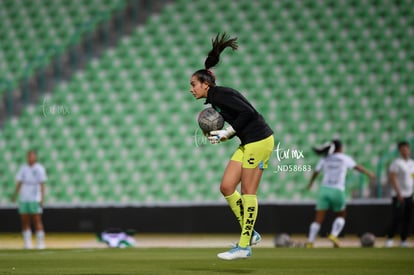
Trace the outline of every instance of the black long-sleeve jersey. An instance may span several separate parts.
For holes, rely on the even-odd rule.
[[[224,120],[230,124],[236,132],[236,136],[238,136],[242,145],[249,143],[258,141],[266,138],[273,134],[273,131],[265,121],[262,115],[256,111],[256,110],[244,96],[239,92],[231,88],[216,86],[209,88],[208,95],[205,104],[211,104],[214,109],[215,109],[223,116]]]

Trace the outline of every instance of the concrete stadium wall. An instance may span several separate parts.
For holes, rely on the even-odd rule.
[[[112,227],[116,227],[124,229],[134,229],[138,232],[155,233],[218,233],[237,232],[239,228],[230,209],[224,205],[214,206],[191,206],[169,207],[131,207],[89,208],[45,208],[43,216],[45,229],[50,232],[97,232]],[[291,234],[306,234],[314,216],[314,205],[276,204],[278,205],[260,205],[259,214],[255,229],[263,233],[278,233],[285,232]],[[391,217],[391,209],[388,203],[381,204],[349,204],[347,208],[347,222],[342,235],[355,234],[359,235],[365,232],[371,232],[378,236],[385,236]],[[16,209],[0,209],[0,216],[0,232],[13,232],[20,231],[20,222]],[[320,233],[324,237],[329,231],[334,217],[329,211]],[[414,224],[410,231],[414,234]]]

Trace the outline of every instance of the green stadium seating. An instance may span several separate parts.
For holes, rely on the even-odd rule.
[[[291,1],[240,1],[229,4],[223,1],[195,1],[180,0],[166,6],[160,14],[154,16],[98,59],[93,61],[69,81],[58,85],[51,96],[45,99],[48,105],[67,109],[69,114],[49,113],[44,116],[42,103],[27,109],[22,116],[6,123],[0,138],[1,159],[10,164],[0,168],[0,181],[5,183],[5,191],[0,196],[0,204],[8,205],[7,195],[13,190],[13,175],[24,158],[24,150],[34,147],[39,149],[41,161],[45,163],[49,175],[48,202],[57,204],[100,203],[168,203],[189,202],[198,203],[223,201],[219,191],[219,182],[228,159],[238,144],[235,140],[215,146],[208,144],[200,134],[196,121],[197,114],[204,107],[203,102],[194,101],[189,92],[189,79],[192,72],[202,67],[212,37],[221,30],[239,37],[240,49],[236,52],[226,51],[215,71],[219,84],[233,87],[241,91],[253,102],[275,131],[275,139],[283,148],[303,150],[304,158],[278,161],[274,153],[261,183],[260,196],[262,201],[299,201],[313,199],[317,191],[302,192],[312,172],[275,172],[280,165],[315,166],[318,160],[311,150],[312,145],[336,137],[344,140],[346,152],[355,158],[357,162],[374,170],[381,155],[393,147],[396,139],[414,137],[412,111],[414,100],[411,92],[414,83],[412,54],[414,47],[412,27],[414,16],[407,10],[410,1],[406,0],[397,5],[391,1]],[[87,1],[81,9],[71,2],[50,3],[60,12],[63,4],[73,26],[77,26],[84,14],[90,14],[97,3]],[[348,178],[350,195],[361,188],[358,176],[351,171]],[[50,32],[60,34],[59,39],[65,40],[65,26]],[[5,1],[1,4],[14,11],[14,1]],[[39,19],[39,29],[46,32],[45,22]],[[362,183],[363,195],[369,187],[366,180]],[[114,2],[106,1],[108,6]]]
[[[106,18],[108,21],[110,12],[121,10],[127,4],[127,0],[108,1],[104,0],[90,1],[73,1],[59,0],[25,1],[5,0],[0,2],[0,15],[1,19],[0,26],[0,96],[5,90],[5,84],[7,80],[12,84],[9,89],[15,88],[24,78],[32,76],[36,69],[49,64],[54,56],[63,53],[65,49],[78,43],[83,34],[96,29],[97,24],[101,22]]]

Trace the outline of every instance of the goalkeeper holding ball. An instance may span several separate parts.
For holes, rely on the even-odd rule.
[[[192,75],[190,83],[191,87],[191,92],[196,99],[206,98],[205,104],[209,104],[222,115],[224,119],[230,126],[224,130],[210,131],[208,138],[211,144],[223,142],[236,136],[240,139],[241,143],[234,153],[225,170],[221,183],[220,190],[234,213],[241,227],[241,235],[238,244],[228,251],[217,255],[220,259],[231,260],[251,257],[251,245],[257,244],[261,239],[260,235],[254,230],[254,226],[258,211],[257,191],[263,171],[267,167],[274,145],[273,131],[267,124],[264,119],[244,96],[232,88],[217,86],[215,76],[210,69],[218,63],[221,52],[228,47],[237,50],[236,38],[230,38],[224,33],[220,37],[219,33],[212,42],[212,48],[205,61],[205,69],[198,70]],[[241,195],[236,189],[241,182]]]

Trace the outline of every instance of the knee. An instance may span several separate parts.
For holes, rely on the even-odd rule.
[[[39,218],[36,222],[36,224],[37,226],[42,227],[43,225],[41,218],[40,220]]]
[[[41,226],[43,225],[42,220],[40,214],[39,216],[35,216],[34,218],[34,222],[35,226]]]
[[[322,224],[324,220],[325,216],[325,212],[323,211],[316,211],[316,213],[314,221],[315,223]]]
[[[235,191],[235,188],[234,187],[230,185],[226,185],[226,184],[222,182],[220,186],[220,192],[221,192],[223,196],[228,196],[232,195]]]

